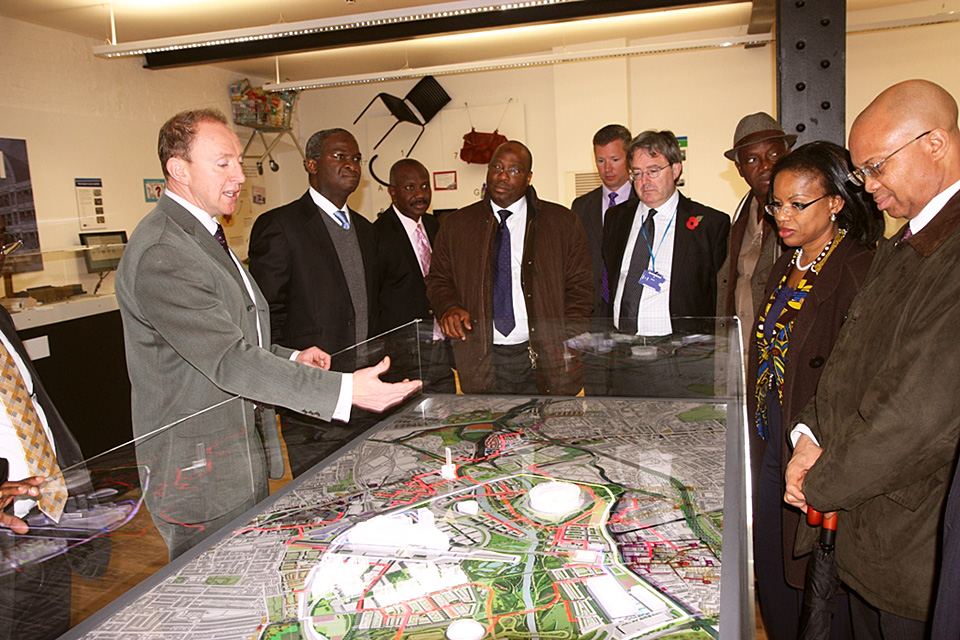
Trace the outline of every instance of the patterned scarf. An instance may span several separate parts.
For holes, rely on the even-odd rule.
[[[769,428],[769,419],[766,402],[768,387],[775,385],[778,395],[778,400],[782,407],[785,365],[793,324],[823,265],[846,234],[846,229],[840,229],[823,253],[804,274],[780,315],[776,320],[770,341],[766,339],[764,327],[773,304],[786,284],[790,270],[783,275],[764,308],[758,320],[755,338],[758,346],[759,364],[755,390],[755,397],[757,402],[756,427],[761,438],[767,439]],[[800,251],[799,247],[794,256],[795,262]]]

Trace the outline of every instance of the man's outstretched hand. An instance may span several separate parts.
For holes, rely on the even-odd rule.
[[[390,357],[386,357],[375,366],[358,370],[353,375],[353,389],[352,404],[360,408],[376,412],[381,412],[390,407],[397,404],[422,387],[422,382],[418,380],[406,380],[398,383],[387,383],[380,380],[379,376],[386,372],[390,366]]]

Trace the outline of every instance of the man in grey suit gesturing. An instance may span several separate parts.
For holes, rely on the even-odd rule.
[[[315,346],[299,351],[271,345],[269,308],[256,284],[229,249],[216,216],[234,212],[243,181],[242,146],[222,114],[212,109],[178,113],[161,127],[158,150],[167,186],[156,208],[144,218],[133,233],[118,270],[116,292],[123,319],[128,372],[131,380],[133,423],[139,463],[151,471],[146,502],[173,559],[268,495],[267,476],[281,477],[283,465],[274,413],[263,405],[279,405],[322,419],[348,419],[351,404],[379,412],[419,389],[419,381],[388,384],[378,379],[389,367],[389,360],[351,374],[329,373],[330,356]]]

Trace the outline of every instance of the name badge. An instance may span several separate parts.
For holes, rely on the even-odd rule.
[[[660,294],[663,285],[665,281],[665,277],[654,271],[647,269],[643,273],[639,280],[639,284]]]

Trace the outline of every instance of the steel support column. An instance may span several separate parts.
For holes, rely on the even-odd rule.
[[[777,44],[777,99],[778,119],[786,132],[798,134],[798,144],[817,140],[828,140],[845,146],[845,62],[846,0],[777,0],[776,38]]]

